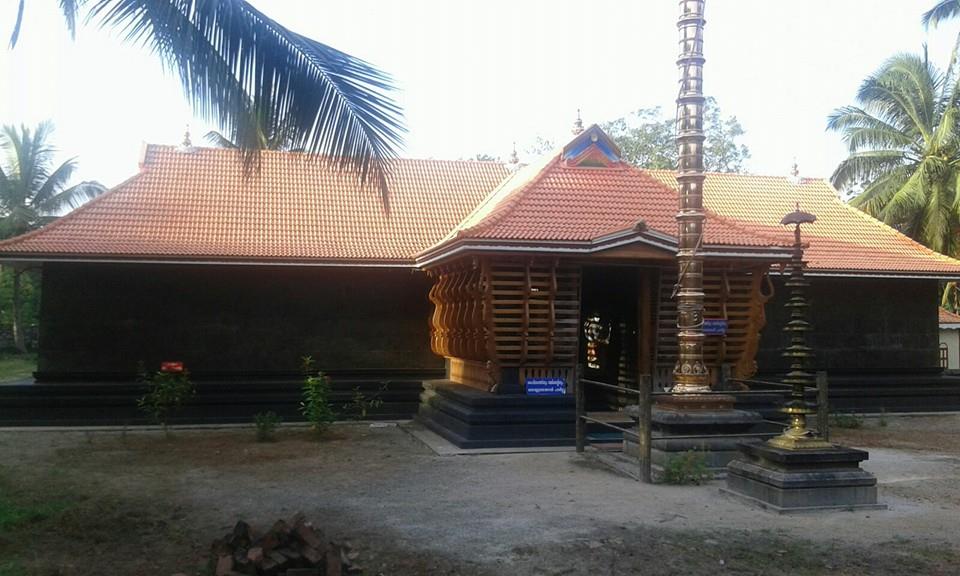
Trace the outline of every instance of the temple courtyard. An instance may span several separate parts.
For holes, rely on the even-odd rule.
[[[256,443],[251,428],[176,429],[168,439],[161,431],[6,429],[0,437],[0,574],[213,574],[205,565],[211,543],[241,518],[261,528],[301,511],[331,538],[352,543],[365,574],[557,575],[564,574],[955,574],[960,563],[960,481],[960,449],[954,439],[960,415],[866,418],[857,429],[837,429],[833,440],[871,450],[867,468],[878,476],[884,511],[779,516],[749,508],[720,495],[721,480],[698,486],[645,485],[612,472],[595,461],[568,451],[529,453],[439,454],[417,438],[416,424],[337,424],[320,441],[304,427],[283,427],[274,443]]]

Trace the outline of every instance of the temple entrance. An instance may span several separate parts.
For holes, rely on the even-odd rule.
[[[655,292],[651,290],[657,275],[656,269],[624,266],[584,266],[582,270],[581,314],[581,330],[579,360],[584,378],[630,388],[637,388],[638,375],[645,370],[647,374],[652,363],[653,350],[651,345],[654,328]],[[636,400],[618,392],[599,389],[588,389],[585,397],[587,409],[593,411],[617,411]]]

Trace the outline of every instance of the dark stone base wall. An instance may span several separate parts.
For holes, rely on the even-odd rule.
[[[312,354],[319,369],[348,371],[441,370],[444,362],[430,352],[428,318],[433,309],[427,298],[430,284],[425,275],[408,270],[361,268],[47,263],[44,267],[38,378],[52,380],[102,378],[135,373],[140,360],[151,370],[165,360],[181,360],[197,377],[204,374],[256,376],[299,371],[300,357]]]
[[[836,278],[811,276],[809,292],[810,318],[814,329],[809,339],[815,349],[817,369],[834,374],[932,374],[938,372],[938,282],[934,280]],[[762,333],[757,362],[762,373],[784,373],[790,365],[780,354],[790,341],[782,329],[790,316],[784,306],[789,294],[782,277],[774,276],[776,295],[766,305],[767,324]]]

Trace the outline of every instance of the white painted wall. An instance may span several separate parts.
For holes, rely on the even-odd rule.
[[[947,329],[941,328],[939,332],[940,335],[939,339],[941,344],[946,344],[948,351],[948,365],[947,369],[952,370],[956,370],[960,369],[960,330],[956,329]]]

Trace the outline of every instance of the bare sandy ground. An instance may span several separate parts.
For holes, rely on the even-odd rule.
[[[955,449],[873,448],[867,467],[879,477],[881,498],[889,510],[780,516],[747,507],[720,494],[720,482],[684,487],[640,484],[572,452],[438,456],[401,426],[374,427],[364,424],[336,425],[326,439],[318,442],[303,429],[284,429],[279,442],[258,445],[248,430],[180,430],[168,441],[158,432],[0,431],[0,460],[4,474],[37,477],[52,474],[67,477],[82,487],[126,498],[149,498],[179,526],[191,544],[173,559],[155,558],[157,571],[198,565],[211,542],[240,518],[263,525],[301,510],[332,537],[351,540],[362,549],[369,573],[544,574],[640,573],[669,574],[675,569],[704,575],[716,568],[739,574],[857,574],[859,559],[880,552],[896,555],[899,544],[960,552],[960,458]],[[748,558],[752,541],[763,540],[772,560],[794,553],[777,542],[803,541],[808,550],[822,550],[825,556],[807,570],[775,570],[767,557]],[[843,431],[835,439],[878,444],[909,419],[893,419],[881,430],[873,423],[856,437]],[[937,420],[934,427],[955,440],[960,434],[960,417]],[[929,573],[952,574],[948,561],[936,557]],[[874,566],[873,574],[897,574],[896,556],[890,565]],[[687,565],[682,559],[686,554],[710,561]],[[73,567],[73,573],[85,573],[82,558]],[[831,566],[829,556],[836,555],[839,568]],[[850,550],[835,549],[838,542]]]

